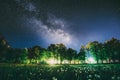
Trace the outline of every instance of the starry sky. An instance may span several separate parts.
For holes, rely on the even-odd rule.
[[[114,37],[118,39],[120,39],[120,1],[118,0],[0,0],[0,33],[2,33],[5,37],[11,46],[15,48],[20,48],[31,47],[35,45],[39,45],[46,48],[49,44],[56,43],[63,43],[68,47],[70,47],[74,49],[79,50],[81,45],[85,45],[89,42],[92,41],[96,41],[103,42]]]

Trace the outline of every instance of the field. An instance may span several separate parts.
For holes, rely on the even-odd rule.
[[[0,64],[0,80],[120,80],[120,64],[101,64],[97,65],[93,64],[77,65],[32,65],[16,64]]]

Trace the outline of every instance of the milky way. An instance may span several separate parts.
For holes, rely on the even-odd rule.
[[[64,43],[67,47],[71,47],[77,50],[79,50],[81,45],[84,45],[91,41],[95,41],[96,40],[102,42],[109,39],[113,37],[120,39],[120,9],[119,0],[102,0],[98,1],[94,0],[70,0],[69,2],[64,0],[36,0],[37,1],[29,0],[11,0],[13,1],[7,0],[1,0],[0,3],[0,31],[6,38],[11,45],[11,46],[20,48],[29,47],[36,45],[39,45],[43,47],[47,47],[49,44],[58,43]]]
[[[40,38],[44,39],[45,43],[48,44],[57,44],[62,43],[66,45],[68,47],[77,48],[77,47],[81,45],[77,44],[77,41],[78,43],[77,39],[74,37],[75,36],[69,33],[69,29],[70,25],[69,26],[66,20],[65,22],[65,20],[61,18],[57,18],[54,14],[50,13],[46,13],[45,17],[48,18],[44,21],[40,19],[42,18],[35,17],[38,16],[42,13],[39,12],[39,9],[30,2],[26,2],[22,3],[20,0],[16,0],[17,3],[18,1],[18,4],[24,8],[24,9],[30,13],[34,12],[35,14],[31,16],[29,17],[31,18],[25,17],[24,16],[22,20],[26,22],[25,23],[26,27],[27,27],[33,31],[34,31],[34,33],[38,36],[38,40]]]

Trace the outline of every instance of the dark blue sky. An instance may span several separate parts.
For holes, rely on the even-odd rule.
[[[118,0],[68,0],[34,0],[36,1],[30,0],[0,0],[0,31],[5,37],[12,47],[20,48],[29,47],[36,45],[39,45],[43,47],[47,47],[49,44],[54,43],[62,43],[66,44],[67,47],[71,47],[78,50],[82,44],[83,45],[84,45],[89,42],[97,40],[98,41],[103,42],[113,37],[120,39],[120,1]]]

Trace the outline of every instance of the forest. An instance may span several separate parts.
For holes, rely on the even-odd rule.
[[[12,48],[6,40],[1,34],[0,37],[0,63],[10,63],[27,64],[83,64],[92,63],[96,64],[101,63],[120,63],[120,40],[119,40],[115,38],[111,38],[111,39],[106,41],[103,43],[97,41],[93,41],[86,44],[87,45],[82,45],[79,51],[75,51],[77,50],[71,48],[67,48],[63,43],[57,44],[50,44],[47,48],[43,48],[43,47],[37,45],[29,48]]]

